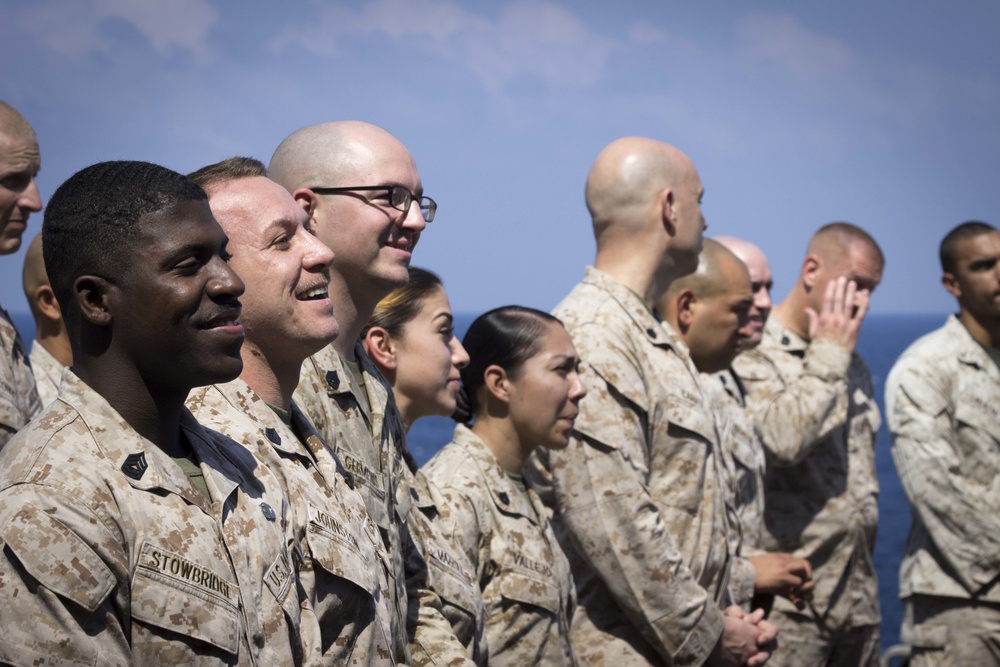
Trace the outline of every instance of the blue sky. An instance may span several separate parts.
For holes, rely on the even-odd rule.
[[[888,263],[872,312],[947,313],[954,305],[938,283],[937,245],[947,229],[969,218],[1000,222],[1000,3],[898,0],[809,3],[786,1],[689,3],[656,1],[574,2],[408,0],[263,2],[89,0],[20,2],[0,0],[0,97],[22,110],[40,138],[43,167],[38,181],[44,198],[76,170],[105,159],[143,159],[186,172],[237,153],[267,159],[283,137],[303,125],[335,119],[367,119],[395,133],[413,152],[427,192],[440,203],[439,215],[421,239],[413,262],[442,274],[457,312],[477,312],[510,302],[550,309],[579,279],[595,252],[582,191],[587,170],[602,146],[623,135],[645,135],[676,144],[695,161],[706,189],[704,211],[712,234],[732,234],[755,240],[769,256],[776,279],[775,297],[783,297],[797,274],[808,237],[821,223],[847,219],[869,230],[883,246]],[[19,254],[0,258],[0,302],[11,311],[24,311]],[[31,220],[28,236],[38,232],[42,215]]]

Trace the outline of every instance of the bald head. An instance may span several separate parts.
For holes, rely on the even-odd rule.
[[[828,262],[835,264],[845,261],[851,253],[852,248],[861,246],[863,252],[869,255],[872,263],[881,271],[884,267],[884,256],[879,246],[872,236],[858,226],[845,222],[834,222],[823,226],[812,236],[807,249],[807,254],[813,254]]]
[[[403,144],[389,132],[378,126],[360,121],[335,121],[308,126],[289,135],[276,149],[267,168],[271,178],[292,192],[300,188],[317,187],[338,187],[369,184],[363,180],[356,182],[352,179],[364,179],[387,150],[396,154],[405,154],[412,165],[412,158]]]
[[[705,238],[696,271],[681,277],[672,282],[661,303],[666,304],[684,290],[690,290],[698,299],[711,299],[729,288],[729,279],[735,277],[739,278],[736,282],[741,283],[744,276],[749,277],[746,266],[734,253],[716,240]],[[664,307],[663,312],[668,311]]]
[[[36,136],[32,127],[25,117],[16,109],[5,102],[0,101],[0,133],[4,138],[15,139],[24,139],[32,142],[36,142]]]
[[[751,329],[751,335],[744,343],[744,349],[751,349],[761,342],[765,325],[773,305],[771,294],[773,283],[772,273],[767,258],[759,247],[748,241],[730,236],[719,236],[714,239],[735,254],[746,266],[749,272],[754,300],[754,306],[750,311]]]
[[[40,286],[49,286],[49,280],[45,269],[42,248],[42,236],[39,232],[29,245],[25,255],[22,276],[22,285],[26,299],[37,319],[35,295]]]

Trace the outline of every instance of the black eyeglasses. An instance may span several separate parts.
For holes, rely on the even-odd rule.
[[[307,188],[318,194],[339,194],[352,191],[388,191],[390,204],[393,208],[406,213],[414,199],[418,202],[423,219],[429,223],[433,221],[437,207],[436,201],[424,195],[418,198],[405,187],[397,185],[382,185],[376,186],[337,187],[333,188],[321,187]]]

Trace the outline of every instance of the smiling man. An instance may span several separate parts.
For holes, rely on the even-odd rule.
[[[959,311],[939,329],[914,342],[896,362],[886,381],[886,406],[895,463],[913,513],[906,554],[900,566],[900,595],[907,609],[901,638],[913,646],[912,666],[949,665],[1000,665],[1000,516],[997,511],[1000,459],[997,455],[1000,429],[1000,231],[986,223],[971,220],[950,231],[941,242],[942,285],[957,300]]]
[[[42,204],[34,179],[40,168],[40,155],[37,141],[33,128],[21,114],[7,103],[0,101],[0,255],[13,254],[20,247],[30,214],[41,210]],[[7,312],[0,307],[0,448],[42,408],[24,345]]]
[[[292,506],[294,530],[308,563],[299,572],[310,607],[301,620],[306,664],[392,665],[393,647],[389,630],[392,610],[383,563],[387,559],[376,527],[367,515],[365,504],[339,461],[292,399],[303,361],[336,338],[339,328],[328,292],[332,252],[310,232],[310,218],[285,189],[268,178],[263,164],[251,158],[232,158],[196,171],[191,177],[208,192],[211,209],[230,239],[231,264],[247,285],[240,320],[246,331],[243,371],[237,380],[194,390],[187,404],[201,422],[242,443],[276,473]]]
[[[43,228],[45,264],[67,326],[74,363],[64,374],[57,400],[0,451],[0,622],[4,629],[0,662],[15,664],[294,664],[298,653],[299,586],[292,565],[293,537],[279,483],[250,453],[217,433],[202,428],[183,405],[192,387],[229,380],[240,374],[243,329],[237,322],[244,285],[227,264],[226,236],[213,217],[203,191],[190,180],[168,169],[144,162],[108,162],[89,167],[72,176],[52,197]]]
[[[407,283],[410,259],[422,231],[433,218],[437,205],[423,194],[423,185],[412,156],[400,141],[382,128],[363,122],[345,121],[308,126],[290,135],[277,148],[268,167],[272,177],[286,188],[309,216],[315,235],[333,250],[337,258],[330,271],[330,295],[342,332],[332,344],[307,359],[294,397],[357,480],[371,516],[380,529],[392,561],[393,629],[399,663],[461,665],[467,654],[442,613],[440,599],[429,588],[425,546],[440,539],[415,507],[431,501],[414,474],[416,467],[405,445],[405,426],[392,397],[392,389],[367,356],[358,338],[379,301],[395,288]]]

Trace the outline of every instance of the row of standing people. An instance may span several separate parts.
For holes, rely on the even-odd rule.
[[[297,573],[299,612],[282,596],[283,622],[302,637],[286,642],[295,660],[456,664],[464,660],[494,664],[761,664],[768,656],[775,630],[751,604],[779,593],[770,617],[782,629],[781,664],[870,664],[877,652],[877,605],[871,556],[875,527],[873,450],[878,421],[866,369],[852,351],[871,291],[881,278],[882,256],[872,238],[849,224],[828,225],[812,241],[799,281],[764,334],[769,284],[747,243],[727,241],[745,264],[720,245],[701,246],[700,183],[688,159],[663,143],[632,139],[615,142],[597,159],[587,184],[599,255],[580,287],[557,308],[574,339],[556,318],[529,309],[503,308],[478,319],[467,336],[472,361],[451,336],[447,300],[433,276],[414,270],[409,287],[376,304],[406,273],[409,253],[437,205],[423,196],[412,159],[391,136],[370,126],[332,123],[293,134],[272,157],[271,175],[293,195],[289,199],[252,160],[229,160],[195,174],[227,236],[233,265],[246,284],[239,327],[231,303],[209,328],[232,338],[246,329],[240,378],[193,391],[187,402],[199,421],[243,443],[274,475],[288,502],[290,537],[265,574],[290,589]],[[462,414],[473,419],[421,473],[406,452],[404,433],[416,417],[453,411],[459,371],[465,389]],[[381,143],[383,160],[357,182],[322,161]],[[321,207],[324,195],[349,195],[367,213],[397,209],[404,213],[344,222],[344,211]],[[194,445],[174,458],[206,499],[219,494],[195,472],[206,460]],[[245,637],[250,658],[285,646],[258,631]],[[241,290],[232,287],[208,298],[220,304]],[[130,469],[140,480],[149,462],[141,458]],[[759,354],[735,356],[763,339]],[[384,201],[365,198],[369,189],[384,191]],[[413,351],[420,325],[425,346]]]

